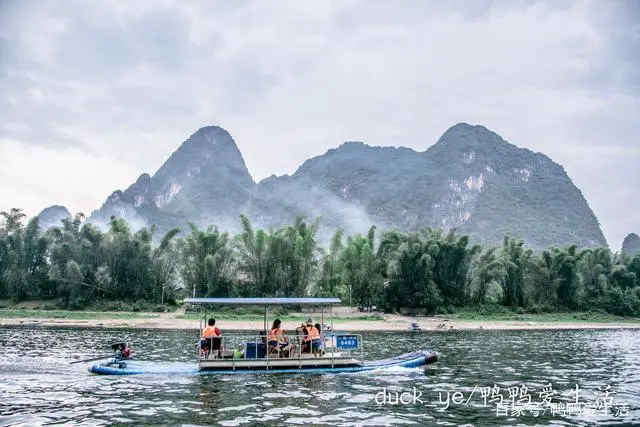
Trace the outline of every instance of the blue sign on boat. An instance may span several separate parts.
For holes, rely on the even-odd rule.
[[[340,350],[355,350],[358,348],[359,340],[357,335],[336,335],[336,348]]]

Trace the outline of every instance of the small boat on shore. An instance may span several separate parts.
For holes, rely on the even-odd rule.
[[[410,324],[408,328],[411,331],[421,331],[421,328],[417,322],[414,322]]]
[[[421,349],[383,360],[366,360],[362,334],[338,333],[333,332],[333,318],[330,327],[324,324],[324,309],[328,306],[331,314],[333,304],[340,304],[339,298],[187,298],[184,303],[189,303],[200,307],[203,313],[200,323],[200,333],[207,318],[207,309],[216,306],[232,306],[251,305],[264,307],[264,330],[258,334],[250,335],[241,333],[225,334],[208,339],[205,352],[198,350],[197,363],[192,364],[111,359],[92,365],[89,369],[91,373],[106,375],[161,374],[234,374],[262,372],[267,373],[332,373],[368,371],[393,367],[413,368],[435,363],[440,356],[437,352]],[[268,306],[282,306],[289,305],[321,308],[321,328],[327,331],[320,334],[322,343],[317,347],[309,342],[307,336],[302,334],[286,335],[287,342],[285,351],[272,341],[268,341],[270,331],[267,327]],[[312,319],[308,319],[307,324],[313,324]]]

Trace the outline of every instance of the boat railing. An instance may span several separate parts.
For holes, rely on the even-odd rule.
[[[320,356],[324,359],[349,358],[364,363],[364,348],[362,334],[343,334],[331,332],[323,332],[321,336],[321,347],[314,353],[309,345],[305,350],[304,339],[306,335],[286,334],[281,342],[283,346],[279,349],[271,344],[268,336],[261,334],[233,333],[224,333],[220,336],[214,338],[203,349],[199,344],[197,349],[199,361],[206,361],[219,359],[234,360],[242,359],[271,360],[301,360]]]

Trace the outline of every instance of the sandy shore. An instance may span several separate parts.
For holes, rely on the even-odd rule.
[[[546,322],[524,321],[468,321],[438,318],[419,318],[418,322],[422,330],[437,331],[468,330],[531,330],[554,329],[640,329],[640,322],[636,323],[615,322],[607,323],[585,322]],[[200,321],[178,318],[170,314],[162,314],[157,317],[148,318],[79,320],[73,319],[0,318],[0,327],[7,325],[79,327],[130,328],[145,328],[198,330]],[[384,320],[342,320],[334,322],[334,330],[339,331],[406,331],[414,318],[389,314]],[[257,331],[263,329],[263,321],[224,320],[220,318],[217,323],[222,330],[236,330]],[[297,322],[283,322],[285,329],[292,329],[297,326]]]

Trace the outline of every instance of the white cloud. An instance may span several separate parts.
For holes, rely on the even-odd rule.
[[[15,140],[0,138],[0,156],[3,160],[0,170],[0,209],[4,210],[13,207],[23,207],[29,215],[34,215],[47,206],[55,204],[65,204],[73,213],[81,211],[87,215],[102,204],[107,195],[115,188],[128,186],[135,177],[135,165],[129,165],[100,156],[90,155],[78,148],[51,148],[34,145],[30,146]]]
[[[400,2],[369,1],[299,2],[282,1],[196,2],[82,2],[13,2],[0,17],[0,88],[1,135],[0,158],[11,158],[11,171],[0,171],[0,208],[23,206],[31,215],[54,201],[87,212],[98,207],[113,189],[126,187],[142,172],[153,173],[176,147],[201,125],[218,124],[233,134],[255,179],[294,171],[304,160],[348,140],[362,140],[374,145],[406,145],[422,152],[450,126],[461,121],[484,124],[514,144],[543,152],[564,166],[586,196],[600,220],[611,245],[616,249],[627,231],[640,231],[640,219],[622,219],[629,199],[637,200],[636,171],[619,168],[630,156],[619,151],[637,146],[639,99],[632,48],[620,48],[626,43],[637,46],[637,34],[631,30],[627,12],[616,2],[510,2],[474,1],[453,3],[404,0]],[[89,172],[73,187],[61,185],[69,175],[68,158]],[[595,156],[583,148],[595,147],[607,153]],[[11,179],[13,173],[22,173],[20,181]],[[29,158],[48,162],[43,167]]]

